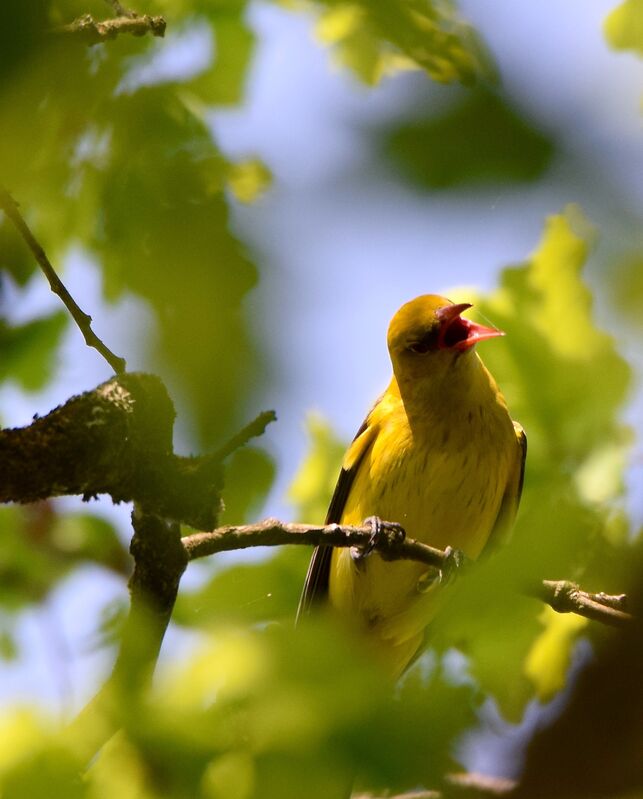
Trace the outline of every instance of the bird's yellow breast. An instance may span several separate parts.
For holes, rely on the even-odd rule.
[[[389,398],[387,405],[378,416],[376,407],[373,422],[376,427],[369,445],[360,462],[341,520],[345,524],[360,524],[371,515],[402,524],[408,536],[440,548],[450,545],[474,559],[479,555],[494,527],[517,455],[515,432],[503,400],[492,380],[488,390],[491,397],[476,391],[475,400],[459,397],[457,403],[410,417],[400,397]],[[347,549],[337,549],[333,554],[329,584],[330,603],[350,617],[357,618],[376,638],[385,639],[394,661],[393,672],[402,671],[419,645],[425,627],[435,610],[435,599],[426,586],[431,573],[425,565],[409,561],[385,562],[375,554],[356,564]]]

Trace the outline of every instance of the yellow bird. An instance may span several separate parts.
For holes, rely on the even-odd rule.
[[[511,420],[504,397],[474,349],[477,342],[504,334],[499,330],[479,325],[460,316],[471,304],[455,304],[443,297],[425,294],[405,304],[392,319],[388,331],[388,347],[393,368],[393,379],[367,416],[346,453],[325,522],[360,525],[369,517],[400,523],[408,536],[442,549],[449,546],[474,559],[511,532],[521,493],[526,452],[526,435],[519,424]],[[344,548],[318,547],[313,553],[297,615],[305,615],[318,600],[325,599],[343,616],[355,620],[382,655],[389,673],[397,679],[421,650],[426,627],[436,609],[436,571],[414,561],[384,562],[376,552],[369,555]]]

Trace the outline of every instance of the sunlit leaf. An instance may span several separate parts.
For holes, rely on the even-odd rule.
[[[434,80],[445,83],[457,81],[467,84],[472,83],[484,75],[489,77],[491,72],[489,59],[474,30],[461,19],[451,4],[418,0],[348,0],[323,0],[318,5],[323,8],[318,25],[318,35],[323,42],[331,44],[338,60],[351,69],[366,83],[375,84],[386,74],[405,69],[422,69]]]
[[[116,734],[103,748],[87,773],[86,780],[90,797],[117,796],[123,799],[155,799],[158,795],[151,785],[149,770],[144,753],[139,750],[121,734]]]
[[[511,410],[527,431],[529,446],[524,493],[513,542],[484,567],[486,579],[463,581],[461,602],[475,600],[488,611],[488,627],[478,639],[479,616],[473,618],[465,640],[474,641],[479,653],[472,649],[472,672],[512,718],[518,718],[532,691],[520,675],[535,636],[538,605],[535,601],[512,599],[498,588],[510,578],[515,592],[532,580],[569,576],[590,581],[599,561],[606,556],[613,505],[623,492],[619,472],[626,435],[616,413],[625,399],[630,373],[612,338],[597,327],[592,312],[592,297],[582,278],[582,267],[594,234],[575,208],[547,220],[543,240],[527,264],[503,271],[500,288],[487,299],[476,303],[483,315],[508,333],[504,339],[480,350],[483,358],[503,388]],[[464,604],[458,623],[467,626]],[[493,610],[493,596],[497,596],[497,607]],[[498,640],[504,634],[507,644]]]
[[[439,667],[427,677],[418,671],[406,681],[396,696],[368,650],[329,620],[314,619],[296,631],[290,626],[272,626],[260,633],[215,627],[209,642],[186,666],[171,669],[159,683],[156,707],[148,729],[132,719],[131,733],[159,752],[171,730],[175,754],[166,770],[168,786],[190,778],[188,769],[203,769],[204,778],[232,763],[240,763],[257,797],[299,797],[303,779],[312,778],[307,797],[341,797],[355,777],[361,785],[410,787],[437,779],[442,770],[453,765],[449,740],[473,718],[475,691],[469,686],[451,684]]]
[[[604,32],[609,45],[616,50],[632,50],[643,57],[643,7],[640,0],[625,0],[606,17],[604,23]]]
[[[254,789],[255,783],[254,762],[247,752],[237,751],[228,753],[212,761],[205,771],[201,783],[204,799],[226,799],[233,796],[239,799],[249,799],[255,794]]]
[[[250,204],[261,197],[269,187],[272,179],[269,169],[258,159],[230,164],[228,175],[228,185],[237,199],[241,202]]]
[[[575,478],[576,487],[581,497],[585,502],[592,503],[604,504],[622,495],[624,488],[624,475],[627,462],[627,456],[631,448],[631,443],[629,435],[621,441],[617,440],[606,442],[605,446],[596,448],[579,468],[576,473]]]
[[[35,716],[24,711],[18,711],[5,715],[0,725],[0,781],[4,796],[20,799],[45,795],[54,799],[80,799],[87,795],[79,775],[82,764],[69,749],[58,744],[51,724],[47,725]]]
[[[588,620],[574,614],[563,614],[557,613],[549,607],[545,607],[540,617],[544,629],[534,641],[531,649],[525,661],[525,673],[535,687],[537,698],[543,702],[548,701],[565,686],[574,646],[578,635],[588,624]]]
[[[616,349],[614,339],[596,326],[592,313],[592,297],[580,274],[593,234],[573,206],[562,215],[549,217],[541,243],[526,266],[505,269],[501,277],[501,287],[487,300],[480,303],[481,311],[508,334],[506,338],[483,351],[482,355],[502,384],[512,411],[527,430],[530,449],[529,465],[531,477],[540,477],[541,467],[545,467],[548,479],[565,480],[596,446],[602,447],[616,435],[620,437],[622,427],[615,418],[615,411],[623,404],[630,379],[629,368]]]
[[[190,90],[196,93],[204,103],[224,106],[241,102],[243,98],[248,68],[254,51],[255,38],[246,21],[246,1],[201,3],[201,12],[206,15],[212,25],[215,43],[215,54],[213,67],[189,83]]]

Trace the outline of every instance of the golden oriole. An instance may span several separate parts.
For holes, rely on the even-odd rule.
[[[405,304],[392,319],[388,331],[388,347],[393,368],[393,379],[370,411],[346,453],[325,522],[360,525],[368,516],[399,523],[408,536],[440,548],[453,547],[475,560],[485,548],[507,536],[513,524],[521,494],[527,441],[521,426],[511,420],[502,392],[474,350],[476,342],[504,334],[461,317],[471,304],[455,304],[443,297],[425,294]],[[414,561],[384,562],[376,552],[366,558],[346,548],[318,547],[313,553],[299,607],[299,617],[324,596],[341,615],[355,619],[383,655],[391,676],[398,677],[420,652],[426,626],[435,612],[436,571]]]

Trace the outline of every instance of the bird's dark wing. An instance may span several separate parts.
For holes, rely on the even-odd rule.
[[[519,423],[514,422],[517,445],[517,453],[515,467],[508,483],[494,527],[485,546],[483,553],[486,556],[509,538],[516,516],[523,488],[527,449],[527,438],[524,430]]]
[[[374,430],[369,424],[372,414],[372,410],[359,429],[346,454],[326,516],[325,524],[340,523],[353,482],[364,457],[374,437]],[[327,597],[331,562],[333,547],[327,546],[317,546],[313,553],[306,577],[297,612],[297,621],[309,612],[314,605]]]
[[[360,447],[359,457],[351,459],[350,465],[346,465],[346,457],[345,463],[342,467],[330,502],[325,521],[326,525],[340,522],[352,484],[367,447]],[[349,456],[353,447],[368,430],[370,413],[360,427],[354,438],[348,452]]]

